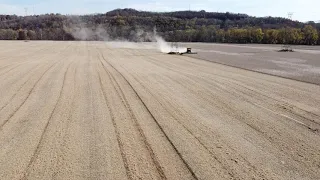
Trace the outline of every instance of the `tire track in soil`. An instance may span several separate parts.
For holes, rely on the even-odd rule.
[[[192,175],[194,179],[199,179],[196,175],[195,173],[190,166],[183,157],[176,147],[165,132],[161,125],[159,123],[144,102],[133,87],[131,83],[116,69],[113,65],[106,60],[102,52],[101,54],[105,62],[109,64],[112,68],[113,69],[124,79],[133,91],[138,98],[142,103],[144,107],[150,115],[166,138],[174,149],[175,151],[178,155],[189,171]]]
[[[198,141],[208,152],[214,159],[218,161],[225,170],[230,170],[230,168],[226,167],[216,156],[210,149],[209,147],[208,147],[197,137],[184,125],[178,121],[179,118],[175,116],[175,115],[168,111],[167,112],[181,125],[191,134],[195,137]],[[143,86],[146,91],[147,91],[155,98],[159,104],[161,104],[164,109],[165,109],[161,102],[156,98],[155,97],[155,95],[148,90],[147,89],[138,79],[132,76],[136,81],[138,81],[141,86]],[[190,77],[180,73],[172,68],[169,67],[165,67],[165,69],[169,69],[175,72],[188,78]],[[243,158],[242,160],[244,160],[252,169],[257,170],[253,165],[242,157],[243,156],[239,156]],[[156,65],[157,66],[163,67],[164,66],[158,64],[158,63],[151,60],[151,57],[147,57],[152,61],[151,63]],[[188,87],[181,84],[181,82],[179,82],[173,79],[170,80],[172,80],[179,84],[188,89]],[[229,173],[230,175],[233,174],[232,178],[238,178],[240,177],[235,177],[234,173]],[[171,105],[171,109],[174,109],[173,105],[172,107]],[[259,173],[258,173],[259,176],[263,175]],[[233,150],[235,150],[230,147],[229,148]],[[149,61],[145,60],[148,62],[151,62]],[[128,74],[131,74],[128,72],[127,70]],[[203,99],[206,100],[207,102],[207,99]],[[123,68],[124,70],[126,69],[124,68]],[[201,98],[203,97],[201,96],[200,96]],[[206,128],[208,127],[203,127]]]
[[[142,82],[132,75],[131,75],[141,86],[142,87],[160,104],[163,109],[165,109],[168,114],[170,114],[173,119],[182,127],[194,138],[195,138],[200,145],[207,151],[207,153],[211,155],[211,157],[215,159],[231,177],[232,179],[236,178],[235,175],[229,172],[229,171],[230,170],[223,166],[222,162],[215,156],[214,156],[205,144],[188,128],[182,123],[179,121],[177,117],[168,110],[167,109],[151,91],[144,86]],[[193,170],[191,168],[189,164],[188,166],[189,166],[191,171],[195,174]],[[130,74],[126,69],[122,67],[128,74]],[[182,160],[187,164],[186,160]],[[182,158],[183,158],[182,154],[181,157]],[[197,179],[199,179],[198,177]]]
[[[309,124],[312,123],[319,125],[320,125],[320,123],[314,120],[315,119],[319,119],[320,117],[320,116],[314,113],[300,108],[296,106],[294,106],[294,108],[304,112],[304,114],[309,115],[307,116],[312,116],[314,119],[303,116],[297,112],[294,112],[289,110],[290,108],[289,104],[285,101],[281,99],[276,99],[275,97],[269,96],[259,90],[255,90],[250,88],[249,86],[245,86],[241,84],[232,78],[228,78],[224,76],[213,73],[213,74],[218,76],[223,79],[227,81],[224,82],[231,87],[234,85],[238,87],[239,88],[234,87],[235,90],[231,92],[231,91],[226,88],[223,89],[227,91],[231,94],[231,93],[235,93],[239,95],[239,97],[242,97],[242,95],[246,95],[248,98],[252,98],[252,94],[248,92],[251,92],[256,95],[255,98],[256,98],[262,102],[267,103],[268,103],[268,105],[273,107],[274,105],[281,104],[288,104],[286,105],[279,105],[284,108],[280,109],[280,111],[286,110],[284,111],[288,113],[295,115],[305,120],[305,121],[309,121]],[[258,105],[253,102],[249,101],[248,99],[242,98],[242,99],[251,104],[261,108],[262,105]],[[304,124],[299,123],[297,124],[302,125],[313,131],[313,132],[318,130],[314,129]],[[216,81],[212,78],[209,79],[212,80],[216,82],[221,84],[220,82]],[[262,107],[262,109],[270,109],[268,108]],[[275,103],[274,104],[271,100],[275,101]],[[242,94],[238,93],[241,92]],[[173,68],[172,71],[174,71]],[[277,110],[279,110],[278,107]],[[227,82],[230,81],[232,82]]]
[[[183,73],[177,71],[173,68],[163,65],[152,60],[151,61],[147,61],[161,67],[166,68],[164,69],[169,69],[174,72],[187,78],[189,80],[194,82],[192,83],[197,83],[197,81],[190,80],[192,79],[191,77],[198,78],[196,76],[191,74]],[[209,79],[212,80],[219,85],[220,85],[220,88],[219,89],[226,91],[231,95],[233,95],[233,93],[227,89],[221,87],[224,84],[222,84],[214,79]],[[167,75],[165,75],[166,77],[175,82],[178,84],[179,84],[185,88],[187,88],[189,87],[185,85],[179,81],[174,79],[172,79]],[[243,123],[247,124],[250,127],[259,132],[262,133],[262,132],[252,126],[252,125],[245,122]],[[216,102],[211,100],[211,99],[205,99],[204,97],[200,96],[203,100],[213,102],[211,103],[216,104]],[[228,107],[230,107],[227,104],[220,100],[219,103],[221,103]],[[207,88],[198,83],[198,85],[205,89],[207,89]],[[195,94],[197,94],[197,92],[193,90],[189,89]],[[216,95],[215,98],[212,98],[214,99],[218,98]],[[208,96],[212,96],[211,94]],[[201,78],[200,78],[201,80],[203,79]],[[188,76],[192,76],[190,77]]]
[[[27,100],[30,96],[34,90],[35,88],[43,77],[44,77],[46,73],[54,67],[54,65],[58,64],[59,62],[60,61],[53,63],[40,77],[33,86],[28,93],[27,97],[23,100],[23,101],[9,116],[1,125],[0,123],[0,131],[1,131],[3,127],[7,124],[17,111],[25,104]]]
[[[270,96],[266,95],[260,91],[256,91],[248,87],[246,87],[232,80],[231,79],[232,83],[229,83],[230,80],[224,77],[220,77],[226,80],[225,82],[228,87],[236,86],[231,90],[227,88],[223,88],[221,82],[216,81],[212,78],[209,79],[212,80],[216,82],[217,84],[221,85],[221,89],[222,89],[230,94],[237,94],[244,101],[254,106],[280,116],[285,118],[286,119],[294,122],[298,125],[303,127],[306,128],[312,132],[317,134],[319,130],[319,128],[314,128],[309,126],[312,126],[319,127],[320,123],[315,121],[316,120],[301,115],[296,112],[290,111],[288,107],[281,108],[275,107],[274,106],[278,104],[286,103],[285,101],[279,100]],[[261,102],[263,102],[267,104],[270,108],[268,106],[268,108],[258,103],[251,101],[253,94],[255,94],[255,98]],[[318,115],[308,111],[306,111],[300,108],[295,106],[295,108],[296,108],[307,113],[308,116],[318,117]],[[278,111],[290,114],[299,117],[300,120],[304,121],[305,122],[300,122],[300,121],[296,119],[284,114],[276,112],[277,111]],[[203,81],[207,81],[209,80],[205,80]],[[253,93],[248,93],[251,92]],[[276,102],[271,102],[274,101]]]
[[[219,87],[222,88],[221,90],[225,91],[231,94],[235,94],[234,93],[238,94],[241,98],[242,99],[246,102],[256,107],[261,109],[262,110],[272,111],[272,113],[276,113],[275,114],[285,118],[291,121],[291,120],[295,121],[297,120],[291,119],[291,117],[286,116],[264,107],[257,104],[248,100],[249,99],[244,99],[243,94],[238,93],[240,92],[234,92],[227,88],[225,88]],[[305,125],[301,124],[297,122],[297,125],[301,126],[305,128],[305,127],[309,130],[314,133],[317,133],[318,131],[317,129],[315,130]],[[212,80],[221,85],[222,85],[221,82],[219,82],[215,80],[212,78],[210,78],[210,80],[205,79],[206,82],[208,82],[211,80]],[[182,73],[174,70],[174,69],[169,67],[165,67],[167,70],[167,68],[172,70],[173,71],[182,75]],[[231,83],[227,82],[227,86],[229,87],[233,87]],[[189,76],[184,75],[186,78],[191,79],[193,78],[187,77]],[[187,74],[193,77],[197,77],[196,76],[192,76],[192,74]],[[254,129],[257,129],[253,127],[248,124],[248,125]],[[250,95],[244,92],[243,93],[245,94],[249,96]],[[296,160],[295,157],[292,156],[294,160]],[[239,90],[237,88],[236,90],[234,86],[235,91]],[[272,98],[270,99],[277,100],[273,98]],[[226,80],[227,80],[227,78],[223,78]],[[159,66],[161,65],[155,64]],[[273,104],[269,104],[270,106]],[[261,100],[261,101],[265,102],[262,100]],[[220,102],[223,103],[223,101]],[[267,140],[270,141],[270,139]],[[258,91],[257,93],[259,94]],[[268,101],[267,99],[266,101]],[[259,101],[259,98],[258,99]]]
[[[236,110],[230,106],[222,100],[217,96],[213,96],[210,94],[208,99],[202,96],[197,96],[200,98],[204,101],[207,101],[214,105],[218,108],[223,110],[227,114],[235,118],[240,120],[244,118],[239,115],[237,117],[234,112],[236,112]],[[194,93],[195,95],[197,92],[198,91],[188,88],[193,86],[188,86],[184,84],[179,81],[169,77],[165,75],[167,78],[173,81],[177,84],[178,84]],[[237,155],[239,156],[243,159],[240,159],[245,162],[251,168],[255,170],[257,170],[258,169],[254,166],[248,161],[243,157],[241,155]],[[212,150],[206,145],[203,142],[203,144],[208,150],[212,156],[216,156]],[[246,124],[248,126],[261,133],[262,132],[256,129],[257,128],[252,127],[252,125],[246,122],[242,121],[240,121]],[[229,146],[227,147],[233,151],[235,151],[236,150]],[[203,128],[208,129],[210,130],[211,129],[203,125]],[[198,85],[202,87],[200,88],[207,89],[199,84],[198,84]],[[221,105],[226,107],[228,108],[221,108]],[[227,169],[229,168],[224,165],[223,166]],[[196,81],[193,81],[193,83],[196,83]],[[223,164],[220,160],[219,162],[222,164]],[[217,104],[217,99],[218,99],[218,103]],[[220,107],[218,104],[221,104]],[[190,81],[192,81],[191,78]],[[174,108],[173,105],[172,108]],[[264,176],[263,178],[265,178]],[[200,142],[200,139],[199,140]]]
[[[22,62],[18,62],[17,65],[5,72],[0,73],[0,77],[1,77],[6,74],[7,74],[21,66],[30,62],[32,62],[36,60],[35,59],[31,60]],[[8,66],[10,66],[13,64],[8,64],[10,65],[7,65],[0,67],[0,70]],[[39,52],[43,50],[39,50],[33,53],[36,55],[37,53],[38,52]],[[69,48],[70,46],[71,45],[67,46],[65,50]],[[51,48],[47,47],[49,48],[45,48],[43,49],[48,50]],[[40,59],[39,57],[36,59]],[[57,55],[58,56],[60,53]],[[23,57],[25,57],[24,55]],[[16,56],[15,58],[17,58]]]
[[[0,108],[0,113],[12,100],[13,99],[14,99],[18,93],[23,87],[26,83],[27,85],[27,82],[31,79],[34,74],[36,74],[36,70],[35,72],[32,72],[30,77],[17,89],[19,90],[16,90],[16,91],[10,99],[1,107]],[[40,66],[42,65],[40,64],[34,69],[36,69]]]
[[[112,124],[114,128],[115,133],[118,144],[118,145],[122,159],[126,172],[127,177],[131,180],[134,180],[133,175],[130,170],[128,160],[126,156],[124,148],[124,144],[121,140],[119,127],[117,125],[115,121],[115,117],[114,113],[111,108],[108,102],[109,102],[106,92],[103,88],[103,84],[101,76],[101,72],[98,72],[98,74],[101,90],[103,94],[105,101],[107,108],[108,106],[108,111],[111,117],[112,123]],[[101,59],[99,59],[99,60],[101,64]]]
[[[8,65],[1,66],[0,69],[1,70],[6,68],[7,67],[12,66],[12,64],[6,64]],[[0,71],[0,72],[1,72],[2,71]]]
[[[256,127],[254,125],[244,121],[245,117],[240,118],[242,117],[240,115],[236,116],[234,113],[234,112],[238,112],[235,109],[224,103],[223,99],[218,102],[225,105],[225,106],[229,108],[224,108],[223,107],[223,111],[225,111],[225,113],[230,115],[234,118],[236,118],[247,125],[251,128],[260,133],[264,135],[264,136],[266,135],[265,132],[262,131]],[[217,103],[209,98],[210,99],[203,98],[205,97],[200,96],[200,98],[206,101],[209,101],[213,103],[211,104],[214,104]],[[177,80],[171,79],[172,80],[178,84],[186,88],[189,86],[184,85],[178,81]],[[264,108],[259,107],[257,104],[251,103],[249,101],[245,101],[247,102],[254,106],[255,106],[259,108],[264,109]],[[249,163],[246,159],[242,159],[244,160],[249,164],[251,168],[258,169],[254,166],[252,166],[250,162]],[[273,144],[274,142],[267,136],[266,140]],[[217,100],[218,97],[214,98],[211,98]],[[197,92],[193,90],[192,90],[195,94]],[[223,90],[228,91],[227,89],[223,89]],[[196,83],[196,81],[193,81],[193,83]],[[232,92],[229,92],[229,94],[232,94]],[[293,155],[292,158],[294,158]],[[206,87],[201,87],[204,88]],[[213,95],[208,95],[211,96]],[[242,155],[241,157],[243,158]],[[233,108],[234,110],[232,110]],[[205,126],[204,128],[206,128]]]
[[[61,163],[62,156],[58,156],[57,162],[55,168],[54,166],[54,170],[52,174],[52,179],[57,179],[56,177],[59,171],[56,169],[60,169],[58,167]],[[66,138],[68,135],[68,133],[66,133],[63,137],[63,139],[61,147],[62,147],[61,154],[65,154],[65,147],[67,146],[67,142]],[[76,75],[78,71],[78,67],[81,65],[79,63],[77,67],[76,65],[73,75],[74,79],[73,84],[73,89],[77,88],[76,87]],[[72,119],[73,114],[71,113],[69,113],[69,115],[66,121],[67,121],[66,128],[66,132],[69,128],[71,119]],[[75,105],[75,94],[73,94],[72,100],[71,107],[69,112],[73,112]]]
[[[0,74],[0,77],[4,75],[9,73],[15,69],[23,65],[24,64],[28,63],[26,62],[18,64],[17,65],[6,71]]]
[[[66,75],[72,63],[70,63],[67,68],[66,72],[64,73],[62,86],[58,96],[57,101],[48,119],[46,124],[45,125],[44,130],[43,130],[38,143],[30,160],[25,171],[24,176],[20,179],[23,180],[27,180],[27,177],[29,173],[30,168],[32,164],[35,160],[36,159],[38,154],[40,151],[40,147],[42,143],[46,132],[50,124],[50,120],[51,120],[59,102],[61,98],[62,93],[64,89],[64,85],[66,80]]]
[[[212,78],[209,79],[220,85],[220,89],[226,91],[230,94],[237,94],[241,97],[241,95],[245,94],[249,96],[248,97],[251,95],[242,90],[238,89],[235,90],[237,91],[230,91],[229,89],[221,87],[226,84],[220,84],[222,83]],[[180,73],[174,69],[166,66],[164,64],[163,66],[158,63],[157,63],[152,60],[151,61],[151,62],[158,66],[165,67],[167,69],[169,69],[174,72],[184,76],[189,79],[191,80],[192,79],[188,76],[196,77],[196,76],[189,74],[185,73],[185,74]],[[244,101],[257,107],[261,107],[261,106],[256,104],[252,102],[247,99],[244,98],[240,98]],[[230,86],[235,84],[238,85],[235,81],[233,84],[228,83],[228,81],[229,79],[222,77],[220,77],[226,80],[225,83]],[[179,82],[173,79],[172,80],[181,85],[185,87],[187,87],[186,86]],[[222,101],[219,102],[223,104],[227,104]],[[254,91],[250,89],[252,91],[258,94],[260,93]],[[243,94],[241,94],[239,92],[240,90]],[[209,80],[203,80],[207,82]],[[243,87],[245,86],[240,86],[239,84],[239,87]],[[276,101],[277,101],[276,99],[272,98],[273,99]],[[263,109],[265,110],[266,108],[261,108]],[[269,96],[264,95],[267,97]],[[196,81],[193,82],[196,83]],[[263,96],[263,94],[260,95]],[[168,75],[167,77],[169,78]],[[248,89],[250,88],[245,88]],[[216,75],[215,73],[214,75]],[[198,85],[200,85],[199,83]],[[204,86],[203,88],[205,88]],[[301,125],[300,123],[299,125]]]
[[[274,105],[284,103],[266,95],[262,94],[259,93],[247,88],[244,88],[257,94],[255,98],[267,104],[273,108],[266,107],[262,105],[260,104],[262,103],[256,103],[247,99],[243,98],[242,99],[246,102],[260,108],[260,109],[265,110],[274,114],[282,117],[297,124],[298,125],[307,129],[314,133],[320,135],[318,134],[320,127],[320,123],[316,121],[313,119],[303,116],[300,114],[296,112],[290,111],[288,107],[284,106],[283,107],[283,108],[274,107]],[[244,90],[237,89],[238,92],[233,92],[237,94],[238,94],[242,93],[242,97],[244,95],[248,97],[249,99],[253,95],[249,93]],[[298,118],[304,122],[302,122],[285,114],[279,113],[281,112],[285,112],[285,113],[293,115],[298,117]],[[309,115],[318,117],[319,116],[315,114],[304,110],[298,107],[294,107],[302,111],[306,111]],[[274,103],[270,102],[270,98],[271,99],[277,103]],[[275,112],[277,111],[275,110],[280,111],[280,112]]]
[[[287,102],[280,100],[277,99],[267,95],[261,92],[256,91],[250,88],[240,84],[235,84],[239,87],[242,87],[244,90],[241,90],[242,93],[249,97],[253,95],[245,91],[246,90],[258,95],[254,98],[260,98],[259,100],[263,102],[267,103],[271,106],[275,104],[285,104],[283,105],[279,105],[283,108],[279,110],[281,110],[291,114],[293,114],[303,119],[308,122],[308,124],[313,123],[319,126],[320,124],[320,122],[315,121],[314,119],[320,119],[320,116],[312,112],[302,109],[298,107],[294,106],[294,108],[299,110],[300,111],[305,112],[303,113],[309,116],[313,116],[313,118],[303,116],[297,112],[290,111],[290,106]],[[312,130],[312,128],[304,124],[308,129]],[[270,100],[270,99],[276,102],[277,103],[272,103]],[[260,104],[259,106],[261,106]],[[299,122],[298,124],[300,124]]]
[[[163,170],[153,151],[149,142],[148,142],[146,137],[141,127],[138,122],[136,117],[133,112],[124,93],[120,87],[120,86],[113,75],[108,71],[104,64],[100,61],[102,66],[108,75],[111,82],[123,104],[129,112],[131,119],[133,119],[134,123],[135,126],[139,133],[139,134],[143,141],[145,146],[147,149],[151,157],[153,162],[156,167],[159,174],[162,179],[167,179]],[[105,62],[107,62],[107,61],[102,54],[101,54]]]
[[[314,133],[318,135],[319,135],[319,129],[317,128],[313,128],[289,116],[279,113],[275,112],[275,111],[265,107],[250,100],[248,99],[252,99],[252,94],[249,93],[244,90],[240,89],[242,88],[254,93],[257,94],[255,98],[261,101],[261,102],[268,103],[268,105],[273,107],[274,103],[268,101],[271,99],[279,103],[281,102],[285,103],[285,101],[279,100],[273,97],[266,95],[263,93],[259,91],[255,91],[250,88],[240,84],[235,80],[231,78],[231,79],[213,72],[211,73],[225,80],[223,85],[220,81],[218,81],[213,78],[209,77],[209,79],[201,79],[205,82],[210,83],[208,82],[213,81],[216,83],[220,85],[220,89],[223,91],[227,92],[231,95],[236,94],[244,101],[254,106],[272,113],[294,122],[298,125],[309,130]],[[188,73],[182,73],[169,66],[164,65],[157,62],[155,58],[150,57],[148,62],[152,63],[158,66],[162,67],[166,69],[169,69],[174,72],[184,76],[192,81],[190,77],[195,77],[196,79],[196,76]],[[315,120],[305,117],[293,112],[287,112],[289,113],[297,116],[304,120],[309,122],[308,124],[313,123],[317,125],[312,125],[317,127],[319,125],[318,124]],[[262,132],[254,128],[253,125],[252,125],[245,122],[246,124],[259,132]],[[229,89],[231,88],[226,88],[222,86],[227,85],[228,87],[233,87],[234,91]],[[316,114],[312,113],[310,115],[317,116]],[[219,102],[225,104],[223,100]],[[246,99],[243,95],[247,95]],[[181,84],[180,82],[176,81],[177,83]],[[198,83],[195,80],[194,83]],[[232,81],[233,82],[228,82],[228,81]],[[303,111],[302,108],[301,111]],[[170,79],[173,80],[175,79]],[[204,88],[206,87],[201,87]],[[264,97],[266,98],[261,98]],[[280,111],[282,110],[281,108]]]
[[[103,84],[100,73],[98,73],[99,79],[101,90],[102,90],[106,105],[110,114],[113,126],[114,126],[116,137],[120,151],[121,156],[126,170],[126,174],[129,179],[134,179],[132,173],[130,171],[128,164],[128,160],[124,152],[124,146],[121,140],[120,136],[120,132],[118,126],[116,124],[114,114],[112,110],[111,109],[110,105],[108,103],[108,99],[106,93],[103,89]]]
[[[231,92],[229,88],[225,88],[223,89],[231,94],[238,94],[241,99],[250,104],[264,110],[274,113],[298,124],[298,125],[308,129],[309,130],[314,133],[319,134],[319,128],[313,128],[297,120],[286,115],[279,114],[274,111],[259,104],[257,104],[243,97],[243,95],[247,95],[245,96],[250,97],[253,95],[242,90],[238,88],[234,91]],[[275,98],[266,95],[261,92],[258,92],[239,84],[236,80],[225,77],[221,75],[216,74],[212,72],[212,74],[219,76],[221,78],[226,80],[225,83],[231,87],[234,85],[236,85],[243,88],[255,93],[258,96],[263,96],[267,98],[260,101],[267,103],[272,107],[273,103],[269,102],[271,98],[272,99],[277,102],[281,102],[285,103],[284,101],[275,99]],[[149,62],[161,67],[168,69],[181,75],[183,75],[188,78],[190,78],[185,74],[179,73],[178,71],[171,67],[157,63],[155,58],[149,57]],[[312,126],[319,126],[320,124],[313,119],[308,118],[294,112],[291,112],[285,111],[291,114],[295,115],[308,122],[309,121],[308,125],[309,124],[317,124]],[[313,116],[320,117],[318,115],[308,111],[306,111],[298,107],[295,107],[303,111],[310,113]],[[222,85],[220,82],[212,78],[209,79],[214,81],[220,85]],[[187,74],[193,77],[197,77],[196,76],[189,74]],[[232,84],[227,82],[231,80]],[[240,90],[242,94],[239,93]],[[209,80],[204,80],[207,81]]]
[[[33,90],[34,92],[34,89],[37,85],[47,72],[51,69],[57,64],[63,61],[62,59],[58,61],[57,61],[50,66],[49,67],[41,76],[35,83],[33,87],[32,87],[28,93],[27,97],[26,97],[20,105],[16,108],[12,114],[11,113],[5,121],[4,119],[4,122],[0,124],[0,132],[2,129],[7,123],[14,115],[25,103],[32,93]],[[70,47],[72,46],[70,45],[68,45],[68,46],[57,54],[55,55],[58,57],[60,55]],[[8,103],[2,108],[1,108],[0,112],[8,105],[10,104]]]
[[[248,91],[252,92],[256,94],[258,94],[258,96],[262,96],[266,98],[263,101],[271,99],[279,103],[288,104],[288,102],[284,101],[285,100],[274,98],[276,97],[269,96],[265,93],[259,90],[255,90],[251,88],[249,87],[251,86],[246,86],[242,84],[238,83],[240,82],[236,80],[232,78],[231,78],[216,74],[213,75],[216,75],[223,79],[229,79],[227,80],[232,81],[232,84],[247,90]],[[296,108],[309,114],[315,116],[320,119],[320,115],[318,115],[314,113],[300,108],[295,106],[294,108]],[[313,120],[314,119],[310,119],[308,120],[315,122],[313,123],[318,123]],[[288,108],[287,105],[286,107]],[[318,124],[320,124],[319,122]],[[244,94],[244,91],[243,92]]]

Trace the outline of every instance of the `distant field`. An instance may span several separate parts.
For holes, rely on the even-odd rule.
[[[223,44],[188,43],[184,43],[183,46],[189,46],[200,53],[192,56],[194,57],[210,61],[238,67],[256,71],[275,75],[298,80],[318,84],[320,84],[320,46],[292,46],[295,52],[291,53],[283,52],[276,52],[281,49],[281,45],[251,45]]]
[[[316,54],[301,52],[289,54],[280,54],[271,49],[275,46],[251,46],[196,44],[189,45],[200,51],[196,58],[206,58],[209,62],[186,56],[164,54],[157,51],[152,44],[88,42],[34,42],[0,41],[0,180],[67,179],[80,180],[85,179],[94,180],[101,179],[120,180],[157,179],[180,180],[271,179],[320,179],[320,86],[241,69],[210,62],[215,61],[268,72],[275,67],[277,72],[295,73],[291,77],[305,77],[316,80],[313,76],[307,77],[312,73],[318,76]],[[304,68],[305,76],[299,76],[300,68]]]

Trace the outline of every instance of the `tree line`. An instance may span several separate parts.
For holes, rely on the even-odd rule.
[[[254,43],[277,44],[294,44],[298,45],[300,44],[309,45],[313,45],[320,44],[319,33],[315,28],[310,25],[306,25],[305,27],[301,28],[293,28],[289,27],[278,29],[264,29],[257,27],[240,28],[218,29],[214,27],[203,27],[199,29],[178,30],[171,33],[165,33],[164,36],[168,39],[172,39],[173,41],[192,42],[207,42],[230,43]]]
[[[208,42],[231,43],[255,43],[278,44],[298,44],[313,45],[320,44],[320,24],[313,22],[304,23],[283,18],[275,17],[253,17],[245,14],[223,13],[200,11],[187,11],[167,12],[163,13],[139,11],[132,9],[118,9],[102,14],[76,16],[72,15],[50,14],[31,16],[0,15],[0,40],[106,40],[101,37],[101,29],[103,36],[108,36],[108,39],[125,39],[131,41],[148,41],[151,39],[145,38],[137,38],[137,34],[140,36],[146,35],[146,32],[152,32],[155,27],[158,33],[168,41],[187,42]],[[83,39],[79,36],[79,32],[75,35],[75,29],[81,33],[88,29],[100,33],[88,36]]]

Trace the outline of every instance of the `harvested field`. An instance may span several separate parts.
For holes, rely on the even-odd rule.
[[[18,42],[2,41],[0,52],[0,180],[29,179],[120,179],[271,179],[320,179],[320,86],[316,85],[226,66],[185,56],[163,54],[151,49],[113,48],[112,43],[91,42]]]
[[[197,43],[184,43],[181,45],[191,47],[200,54],[196,55],[192,55],[192,57],[223,64],[255,71],[301,81],[320,85],[320,46],[291,46],[295,52],[277,52],[282,49],[282,45],[259,45],[219,44]]]

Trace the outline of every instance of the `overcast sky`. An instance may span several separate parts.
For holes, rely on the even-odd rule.
[[[73,14],[80,14],[103,13],[118,8],[133,8],[138,10],[157,11],[165,11],[188,10],[190,5],[190,10],[203,10],[217,12],[224,12],[245,13],[254,16],[268,16],[287,17],[288,12],[293,12],[293,19],[301,21],[320,21],[320,0],[0,0],[0,14],[10,14],[25,15],[25,8],[28,8],[28,14],[41,14],[50,13]]]

